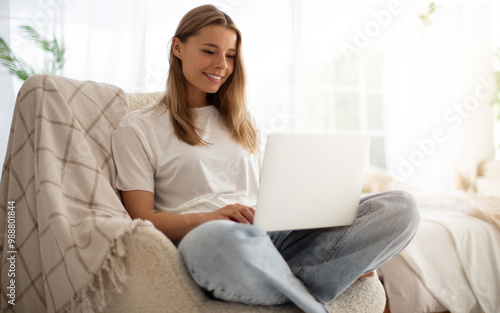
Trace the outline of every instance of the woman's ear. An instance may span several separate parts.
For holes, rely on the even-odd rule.
[[[178,37],[174,37],[172,41],[172,51],[175,56],[180,59],[181,59],[181,53],[182,43],[179,39]]]

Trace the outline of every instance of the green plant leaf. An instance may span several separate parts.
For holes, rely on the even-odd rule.
[[[4,40],[0,37],[0,63],[5,67],[6,67],[9,72],[17,77],[21,80],[25,80],[29,77],[35,74],[35,70],[24,61],[20,59],[15,56],[10,48]]]
[[[52,51],[52,47],[50,42],[42,37],[33,27],[25,25],[26,26],[22,26],[18,27],[28,36],[26,37],[30,39],[33,41],[40,47],[45,51],[50,52]]]
[[[24,61],[16,57],[14,53],[2,38],[0,38],[0,63],[7,68],[10,73],[16,76],[21,80],[25,80],[29,77],[38,73],[45,74],[57,74],[58,71],[62,70],[65,64],[64,53],[65,55],[65,48],[63,43],[60,44],[54,36],[54,40],[49,40],[43,37],[31,26],[26,25],[24,26],[19,26],[25,36],[36,44],[40,48],[44,51],[50,53],[52,57],[50,64],[46,64],[44,70],[40,71],[36,71],[32,66],[30,66]]]
[[[429,5],[426,13],[419,16],[419,17],[426,28],[427,27],[432,25],[431,16],[441,7],[437,5],[436,4],[435,2],[431,2]]]
[[[21,26],[20,28],[24,31],[27,36],[31,39],[40,47],[45,51],[50,53],[52,56],[52,62],[45,70],[45,74],[55,74],[64,67],[65,62],[64,57],[65,49],[63,44],[59,45],[57,38],[54,37],[54,39],[50,41],[47,39],[42,37],[33,27],[29,26]]]

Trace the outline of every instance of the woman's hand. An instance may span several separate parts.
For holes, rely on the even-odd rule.
[[[212,212],[205,213],[177,214],[155,211],[154,204],[154,195],[152,192],[140,190],[133,190],[131,191],[123,191],[121,192],[125,208],[129,214],[133,219],[139,218],[151,221],[157,229],[161,231],[173,241],[182,239],[188,232],[203,223],[213,220],[229,220],[246,224],[252,224],[255,212],[253,208],[245,206],[241,204],[231,204]]]
[[[224,207],[215,211],[209,213],[205,213],[202,219],[204,219],[204,222],[212,220],[229,220],[245,224],[253,224],[255,209],[241,204],[235,203],[237,204],[231,204]]]

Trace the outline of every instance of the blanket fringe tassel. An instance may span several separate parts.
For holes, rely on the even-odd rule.
[[[139,226],[146,225],[153,225],[148,222],[140,220],[135,220],[119,231],[113,243],[110,248],[104,261],[99,270],[94,276],[88,285],[79,292],[63,307],[62,312],[81,313],[90,313],[103,312],[107,305],[111,300],[110,295],[106,294],[106,290],[115,290],[120,294],[123,290],[123,286],[126,279],[126,268],[124,258],[126,251],[123,239],[124,235],[131,233]]]

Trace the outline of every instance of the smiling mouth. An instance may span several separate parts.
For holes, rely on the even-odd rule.
[[[214,75],[215,74],[202,73],[212,81],[216,82],[220,82],[222,80],[222,76]]]

